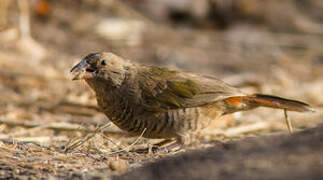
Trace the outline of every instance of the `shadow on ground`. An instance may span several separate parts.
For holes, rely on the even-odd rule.
[[[155,163],[148,164],[139,169],[134,170],[123,176],[113,178],[116,180],[139,179],[143,180],[156,179],[181,179],[185,180],[194,179],[257,179],[323,179],[323,158],[322,154],[323,150],[323,123],[320,126],[291,135],[286,134],[277,136],[267,136],[242,140],[225,144],[220,144],[208,149],[179,155],[175,157],[166,158]]]

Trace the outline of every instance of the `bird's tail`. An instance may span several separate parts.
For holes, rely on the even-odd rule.
[[[240,109],[241,110],[246,110],[258,107],[267,107],[280,109],[284,109],[289,111],[306,112],[314,112],[314,109],[313,109],[306,103],[300,101],[282,98],[277,96],[268,95],[260,94],[254,94],[250,95],[237,97],[233,97],[226,99],[226,102],[231,105],[231,106],[235,104],[236,108],[240,103],[244,105],[245,106],[239,106],[243,108],[238,108],[236,110]]]

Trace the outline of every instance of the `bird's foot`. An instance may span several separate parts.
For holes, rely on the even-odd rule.
[[[137,149],[131,152],[142,153],[153,153],[155,154],[160,153],[164,153],[176,151],[182,148],[183,144],[181,141],[175,140],[166,140],[162,141],[153,145],[152,147],[141,149]]]

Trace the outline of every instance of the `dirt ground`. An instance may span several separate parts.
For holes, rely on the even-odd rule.
[[[213,75],[249,93],[257,92],[276,95],[301,100],[310,104],[316,109],[316,113],[288,113],[296,132],[318,126],[323,120],[323,34],[319,30],[323,23],[323,7],[321,1],[309,0],[302,5],[293,5],[294,0],[286,1],[293,4],[284,4],[286,14],[282,13],[268,12],[257,9],[259,1],[253,0],[254,6],[249,7],[243,0],[236,1],[230,10],[213,4],[204,15],[197,15],[188,5],[174,14],[172,6],[161,6],[162,18],[156,18],[150,5],[136,1],[129,2],[84,0],[60,1],[50,1],[50,12],[44,16],[39,15],[31,3],[31,38],[23,37],[19,31],[19,11],[14,3],[10,5],[8,13],[8,25],[0,27],[0,178],[5,179],[47,178],[58,179],[97,179],[121,175],[144,165],[165,158],[172,159],[173,155],[179,155],[192,151],[233,142],[248,149],[241,151],[222,148],[219,154],[240,158],[245,154],[257,154],[249,158],[266,157],[281,159],[287,150],[279,151],[284,148],[283,144],[288,142],[297,144],[300,152],[304,141],[304,149],[311,145],[314,156],[305,156],[292,162],[309,161],[302,170],[307,171],[320,153],[322,141],[316,138],[317,146],[306,144],[311,135],[315,136],[319,129],[309,130],[291,137],[283,136],[281,144],[273,144],[272,151],[261,152],[257,147],[265,139],[275,136],[270,141],[281,141],[276,135],[287,133],[283,111],[262,108],[229,116],[215,123],[196,138],[191,145],[177,152],[153,154],[137,154],[127,150],[150,146],[160,140],[151,140],[129,136],[112,125],[105,128],[99,128],[110,121],[97,110],[93,92],[84,83],[71,81],[69,71],[73,65],[90,52],[110,51],[136,62],[146,64],[151,64],[204,74]],[[250,177],[237,173],[237,163],[233,158],[226,162],[226,175],[215,177],[227,177],[231,174],[245,178]],[[259,165],[266,172],[277,172],[281,170],[265,163],[250,160],[251,167]],[[183,156],[199,159],[198,152]],[[270,0],[268,6],[274,7],[276,0]],[[226,24],[213,22],[220,18]],[[217,148],[213,150],[205,150],[202,154],[208,151],[217,152]],[[172,16],[168,17],[169,9],[172,9]],[[296,167],[286,166],[292,171]],[[289,169],[282,169],[281,175]],[[311,12],[304,7],[313,8]],[[253,137],[252,141],[243,139]],[[322,170],[322,161],[318,168]],[[299,140],[304,134],[304,140]],[[235,15],[229,17],[227,13]],[[191,18],[178,18],[183,16]]]
[[[146,180],[155,179],[202,179],[206,180],[219,179],[323,179],[323,174],[322,170],[323,166],[322,152],[323,148],[323,124],[315,128],[308,129],[293,135],[286,134],[282,135],[264,136],[249,138],[242,140],[218,144],[211,148],[201,151],[197,151],[166,158],[154,163],[146,165],[122,176],[117,176],[113,179],[121,179],[125,180],[136,179]]]

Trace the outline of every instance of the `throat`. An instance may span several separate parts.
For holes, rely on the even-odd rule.
[[[116,92],[110,91],[111,94],[109,96],[105,96],[97,95],[97,98],[98,104],[101,109],[106,116],[115,124],[120,128],[126,130],[127,130],[128,126],[128,122],[131,122],[135,112],[134,108],[131,105],[128,99],[119,94],[114,93]]]

